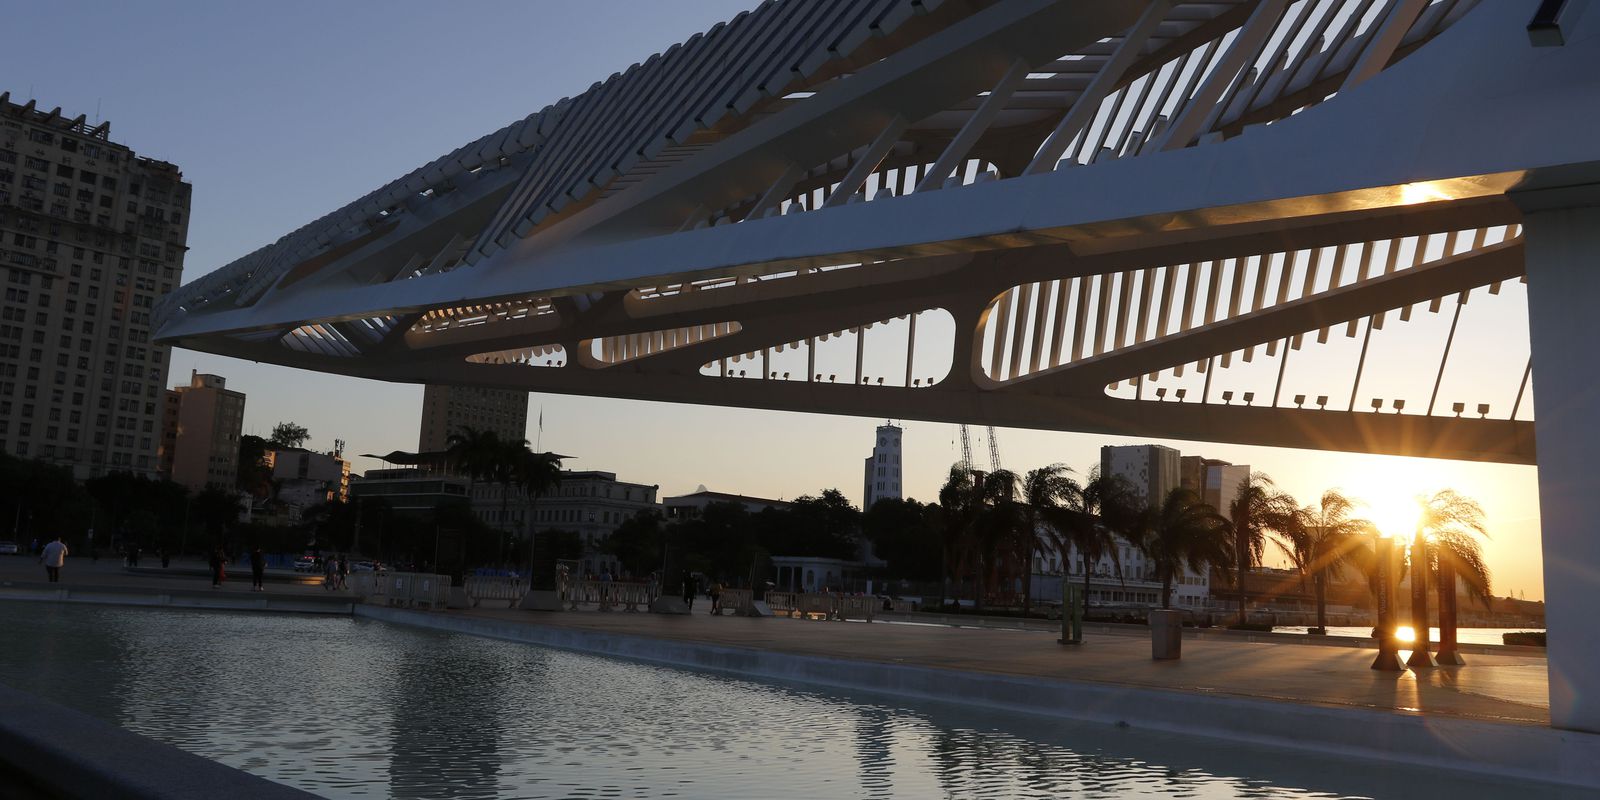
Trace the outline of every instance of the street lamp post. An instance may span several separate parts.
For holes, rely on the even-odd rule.
[[[1402,672],[1406,669],[1399,659],[1395,636],[1397,614],[1396,591],[1396,565],[1397,555],[1392,537],[1378,536],[1375,544],[1377,567],[1377,604],[1379,652],[1370,669],[1389,672]]]

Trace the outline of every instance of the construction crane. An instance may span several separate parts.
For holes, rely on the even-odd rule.
[[[969,430],[966,424],[959,424],[961,451],[961,460],[960,465],[963,469],[971,471],[974,467]],[[995,428],[988,425],[987,430],[989,457],[991,471],[998,471],[1002,468],[999,453]]]

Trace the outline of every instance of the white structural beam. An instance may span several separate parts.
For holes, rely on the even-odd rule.
[[[1371,35],[1355,65],[1347,74],[1339,91],[1347,92],[1375,76],[1382,71],[1419,15],[1429,4],[1429,0],[1392,0],[1381,23]]]
[[[1593,501],[1600,493],[1600,474],[1594,455],[1600,452],[1600,376],[1594,369],[1593,343],[1600,340],[1600,316],[1593,313],[1600,291],[1600,191],[1591,198],[1597,205],[1539,210],[1524,216],[1528,296],[1534,382],[1535,427],[1539,446],[1539,492],[1547,627],[1557,633],[1549,639],[1548,658],[1551,722],[1557,727],[1600,733],[1600,621],[1593,612],[1595,598],[1600,595],[1600,538],[1595,532]]]
[[[981,138],[1028,76],[1030,67],[1024,60],[1015,60],[1006,73],[980,104],[916,187],[915,192],[931,191],[941,188],[946,178],[961,164],[965,162],[972,148]]]
[[[897,115],[884,127],[877,137],[865,150],[824,203],[824,207],[835,207],[847,203],[855,193],[863,187],[907,129],[908,123],[904,118]]]
[[[1101,68],[1089,86],[1075,101],[1064,117],[1043,143],[1026,169],[1024,174],[1035,174],[1053,170],[1073,139],[1096,115],[1104,98],[1118,85],[1127,69],[1141,53],[1146,43],[1171,9],[1173,0],[1152,0],[1134,26],[1126,33],[1114,52]]]
[[[1288,0],[1258,0],[1257,6],[1235,37],[1228,50],[1215,65],[1193,97],[1181,106],[1177,116],[1168,127],[1157,149],[1161,151],[1186,148],[1198,134],[1202,134],[1205,123],[1212,118],[1218,103],[1251,57],[1255,55],[1267,40],[1281,17]]]

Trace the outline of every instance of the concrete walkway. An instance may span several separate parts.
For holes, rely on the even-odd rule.
[[[578,629],[820,657],[1132,687],[1445,716],[1522,724],[1549,725],[1546,659],[1523,655],[1471,655],[1466,666],[1393,674],[1369,669],[1375,651],[1353,647],[1185,640],[1180,661],[1153,661],[1148,636],[1089,633],[1083,646],[1061,646],[1053,633],[877,623],[826,622],[771,618],[714,617],[705,613],[677,616],[615,612],[544,613],[482,608],[447,613],[505,622]]]

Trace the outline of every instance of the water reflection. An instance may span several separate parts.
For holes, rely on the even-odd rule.
[[[1504,796],[1510,788],[1492,782],[1041,717],[734,679],[349,619],[0,604],[0,624],[9,645],[0,649],[0,680],[118,722],[136,731],[258,774],[330,797],[676,797],[719,798],[1078,797],[1297,798],[1451,794],[1463,798]]]

